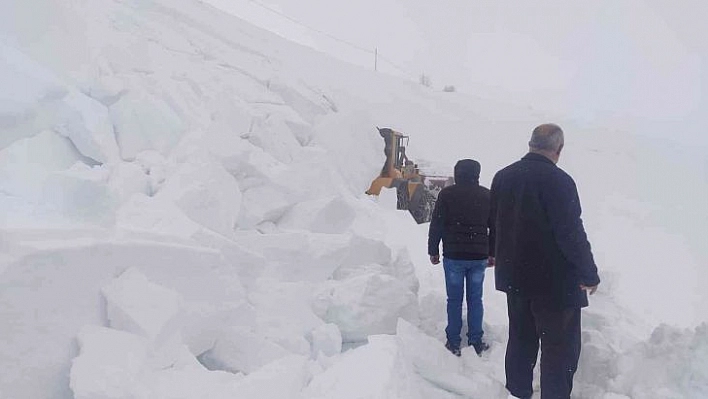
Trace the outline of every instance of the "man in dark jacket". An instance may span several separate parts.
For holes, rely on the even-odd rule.
[[[468,345],[473,346],[478,355],[489,347],[482,341],[483,331],[482,327],[483,311],[482,297],[484,276],[489,254],[489,190],[479,185],[480,164],[476,161],[469,159],[457,161],[454,172],[455,184],[440,191],[435,206],[429,228],[428,253],[432,264],[440,264],[439,245],[442,238],[443,245],[443,263],[446,284],[448,324],[446,330],[447,339],[446,348],[456,355],[460,356],[462,317],[462,304],[465,293],[465,280],[467,285],[466,296],[468,315]]]
[[[492,251],[496,260],[495,281],[497,289],[507,293],[509,324],[509,339],[506,355],[506,368],[507,388],[512,395],[521,398],[531,398],[533,371],[541,343],[541,398],[546,399],[569,399],[580,353],[580,309],[588,305],[586,292],[594,293],[600,281],[581,218],[581,207],[575,183],[569,175],[556,166],[564,143],[563,132],[556,124],[545,124],[534,129],[529,145],[531,151],[519,161],[498,172],[493,180],[491,191]]]

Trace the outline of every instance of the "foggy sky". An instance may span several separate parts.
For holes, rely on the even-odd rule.
[[[305,24],[368,49],[378,48],[382,55],[396,64],[403,72],[379,59],[379,70],[414,79],[423,72],[430,75],[436,89],[452,84],[460,91],[509,101],[562,113],[569,117],[644,134],[707,144],[708,108],[708,30],[704,20],[708,13],[708,3],[692,0],[673,3],[667,0],[601,0],[590,2],[539,1],[535,2],[447,0],[432,2],[416,0],[364,0],[353,2],[318,0],[258,0]],[[373,56],[298,25],[246,0],[207,0],[212,4],[274,32],[352,63],[373,69]]]

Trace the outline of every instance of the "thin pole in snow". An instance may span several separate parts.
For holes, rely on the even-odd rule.
[[[378,49],[376,46],[375,50],[374,55],[375,53],[375,63],[374,67],[375,71],[377,71],[378,55]]]

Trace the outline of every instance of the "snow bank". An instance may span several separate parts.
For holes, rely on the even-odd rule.
[[[100,288],[106,286],[131,266],[143,273],[149,281],[178,293],[182,299],[182,324],[179,331],[192,352],[198,354],[210,348],[219,331],[238,320],[246,320],[250,317],[238,275],[217,251],[198,247],[146,241],[123,241],[110,237],[107,243],[100,240],[105,233],[88,235],[79,232],[62,240],[50,240],[38,238],[17,242],[11,236],[7,236],[11,245],[21,245],[23,256],[6,265],[0,281],[0,307],[3,311],[0,328],[3,332],[5,345],[0,345],[0,385],[6,397],[69,397],[69,362],[75,355],[74,339],[82,326],[89,324],[101,326],[106,324],[107,315]],[[143,282],[143,289],[152,286]]]
[[[218,398],[227,398],[237,391],[237,387],[242,379],[239,375],[204,369],[181,343],[177,342],[165,348],[153,347],[147,339],[130,333],[94,326],[87,326],[82,329],[78,337],[80,355],[74,359],[71,369],[71,388],[76,399],[102,398],[153,398],[157,397],[182,398],[190,398],[202,396]]]
[[[620,354],[596,351],[590,352],[583,365],[599,371],[598,365],[609,365],[601,374],[607,377],[604,381],[598,381],[598,385],[607,384],[607,391],[624,395],[628,397],[657,398],[696,398],[708,396],[708,325],[704,324],[693,330],[684,330],[664,325],[656,328],[649,339]]]

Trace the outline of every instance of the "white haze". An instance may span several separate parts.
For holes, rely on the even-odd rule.
[[[661,137],[703,146],[707,145],[708,103],[704,94],[708,88],[708,29],[702,16],[708,15],[708,3],[692,0],[675,3],[664,0],[605,0],[589,2],[563,2],[544,0],[535,2],[447,0],[443,2],[376,0],[337,2],[322,0],[270,0],[261,3],[306,25],[367,49],[378,48],[383,57],[397,64],[394,68],[384,60],[379,60],[379,70],[414,79],[422,73],[430,75],[435,86],[453,85],[459,90],[558,113],[575,119],[629,131],[642,136]],[[290,39],[315,48],[349,62],[373,68],[373,56],[282,17],[249,0],[207,0],[207,2]]]

